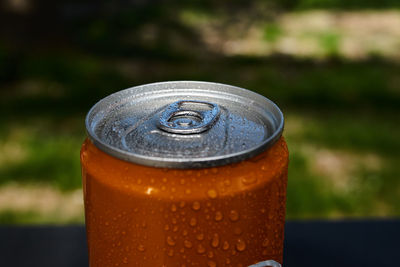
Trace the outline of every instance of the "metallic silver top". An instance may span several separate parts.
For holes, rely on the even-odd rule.
[[[148,166],[175,168],[199,168],[223,165],[243,160],[252,157],[270,147],[282,134],[284,123],[283,114],[273,102],[263,96],[242,88],[217,83],[188,81],[176,81],[174,82],[164,82],[142,85],[117,92],[101,100],[92,107],[86,118],[86,126],[89,137],[98,148],[111,155],[124,160]]]

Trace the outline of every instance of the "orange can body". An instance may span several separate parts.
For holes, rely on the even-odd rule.
[[[254,157],[235,163],[211,168],[189,169],[160,168],[141,165],[119,159],[99,150],[88,138],[84,143],[81,150],[81,158],[90,267],[135,266],[151,267],[162,266],[246,266],[265,260],[274,260],[282,264],[288,160],[288,149],[282,137],[270,147]]]

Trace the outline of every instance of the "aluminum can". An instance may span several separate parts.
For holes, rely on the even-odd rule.
[[[282,264],[288,160],[288,150],[282,135],[284,121],[282,113],[272,101],[251,91],[229,85],[205,82],[178,81],[148,84],[123,90],[106,97],[93,106],[86,118],[87,138],[81,148],[81,161],[90,267],[129,266],[271,266],[276,267]]]

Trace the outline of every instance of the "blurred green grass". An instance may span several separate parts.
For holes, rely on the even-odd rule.
[[[72,28],[72,45],[60,47],[52,43],[47,45],[48,49],[34,46],[33,51],[22,45],[18,51],[10,40],[0,43],[0,155],[0,187],[13,183],[24,185],[50,185],[64,194],[81,187],[79,156],[80,146],[85,137],[84,115],[95,102],[113,92],[136,85],[157,81],[178,80],[199,80],[220,82],[244,87],[265,95],[281,107],[287,119],[285,136],[289,146],[290,156],[287,212],[288,218],[327,218],[369,216],[400,216],[400,168],[398,164],[400,160],[400,63],[376,55],[367,59],[355,61],[340,57],[337,52],[340,33],[330,33],[320,36],[321,44],[330,56],[323,61],[310,58],[297,58],[280,55],[266,57],[254,56],[228,56],[210,51],[199,43],[195,34],[166,15],[161,9],[146,7],[153,12],[139,15],[139,11],[125,10],[112,24],[100,19],[77,20],[67,26]],[[0,211],[0,223],[59,223],[82,222],[84,217],[67,219],[56,214],[43,215],[34,211],[20,212],[5,209]],[[309,6],[333,7],[340,2],[343,7],[372,6],[372,2],[349,1],[284,1],[283,5],[305,8]],[[131,35],[141,31],[141,23],[165,26],[166,31],[154,41]],[[265,41],[274,42],[282,33],[277,25],[270,23],[264,33]],[[326,160],[334,162],[324,170]],[[390,1],[384,1],[389,5],[398,5]],[[328,157],[321,163],[321,155]]]
[[[75,224],[79,223],[80,224],[84,223],[84,219],[83,215],[78,217],[66,218],[58,213],[52,214],[47,214],[43,215],[34,211],[25,211],[25,212],[10,210],[5,210],[0,212],[0,225],[3,224],[9,225],[14,224],[18,225],[25,224]]]
[[[179,78],[218,81],[244,86],[269,97],[282,107],[289,120],[286,135],[291,154],[290,159],[287,212],[289,218],[312,218],[368,216],[398,216],[400,212],[398,207],[400,170],[395,164],[400,158],[400,144],[398,137],[400,133],[397,85],[392,83],[399,73],[398,65],[375,61],[354,63],[334,60],[322,64],[285,58],[260,60],[248,58],[224,58],[215,61],[212,67],[197,67],[199,62],[182,62],[174,63],[156,62],[152,77],[143,77],[140,70],[132,75],[115,74],[116,70],[110,70],[109,75],[99,67],[86,69],[86,65],[77,63],[68,75],[68,67],[59,66],[67,77],[81,77],[83,73],[96,78],[94,82],[99,88],[94,89],[91,79],[65,79],[62,86],[66,91],[56,98],[57,106],[48,93],[38,93],[34,96],[16,93],[1,100],[8,113],[0,119],[1,123],[0,132],[3,142],[17,142],[23,147],[24,155],[21,159],[0,166],[0,184],[6,184],[11,181],[30,184],[45,183],[65,191],[81,187],[79,159],[79,150],[84,137],[84,113],[98,99],[112,92],[126,87],[147,82],[151,79],[160,80],[173,80]],[[359,154],[372,153],[382,159],[383,165],[380,169],[372,171],[360,167],[351,175],[357,178],[356,187],[349,191],[334,190],[330,180],[312,171],[313,159],[301,150],[303,145],[307,145]],[[29,71],[29,79],[37,81],[45,92],[45,87],[60,79],[54,72],[59,73],[43,61],[41,71],[34,75]],[[41,222],[40,216],[34,213],[24,213],[20,216],[8,211],[0,216],[3,222]],[[116,88],[111,86],[108,76],[116,77],[122,87]],[[56,218],[48,217],[42,221],[57,223]],[[289,129],[292,123],[300,125],[300,130]],[[229,66],[231,70],[218,73],[217,69],[224,70]],[[24,102],[24,107],[15,104]],[[385,211],[380,212],[383,204]],[[88,88],[84,93],[81,88]]]

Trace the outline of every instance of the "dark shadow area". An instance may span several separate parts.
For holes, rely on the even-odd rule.
[[[286,223],[285,242],[284,248],[285,252],[283,266],[288,267],[333,267],[337,266],[348,267],[362,266],[367,267],[381,266],[386,267],[393,267],[397,266],[398,251],[400,247],[397,238],[400,234],[400,222],[395,220],[378,220],[374,221],[339,221],[335,222],[315,221],[302,222],[296,221],[290,221]],[[0,228],[0,255],[4,266],[58,267],[88,267],[86,238],[84,226],[53,227],[49,226],[36,227],[32,226],[19,227],[4,226]]]

